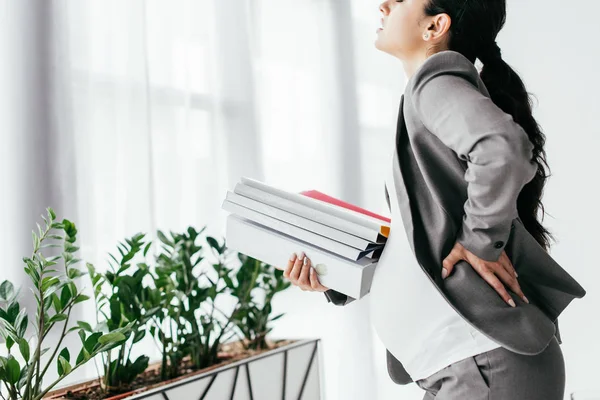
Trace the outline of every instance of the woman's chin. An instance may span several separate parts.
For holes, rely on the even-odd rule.
[[[374,42],[374,44],[375,48],[381,51],[386,52],[385,48],[386,50],[385,44],[381,39],[379,36]]]

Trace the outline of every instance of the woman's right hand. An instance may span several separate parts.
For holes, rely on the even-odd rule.
[[[443,269],[446,273],[442,272],[443,280],[452,273],[454,266],[458,261],[463,260],[467,261],[472,267],[500,296],[506,302],[512,307],[516,307],[516,304],[504,286],[506,285],[525,302],[529,304],[529,301],[522,291],[517,279],[518,275],[511,261],[505,251],[503,250],[499,257],[498,261],[489,261],[480,258],[468,250],[457,241],[447,257],[442,261]]]
[[[299,257],[296,253],[292,254],[289,260],[283,275],[291,281],[294,285],[299,287],[304,291],[313,291],[324,292],[330,289],[320,284],[316,270],[312,267],[310,259],[305,256],[304,252],[301,252]]]

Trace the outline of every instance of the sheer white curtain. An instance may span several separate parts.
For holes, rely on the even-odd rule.
[[[103,268],[117,241],[142,230],[152,239],[156,229],[176,230],[207,225],[207,233],[223,238],[226,213],[220,209],[222,200],[243,174],[297,191],[314,188],[381,212],[386,212],[381,173],[386,166],[381,158],[394,134],[398,102],[404,77],[401,66],[373,48],[374,31],[378,24],[378,2],[323,0],[248,0],[244,1],[198,0],[9,1],[1,0],[2,59],[12,61],[0,63],[0,81],[6,92],[0,107],[2,209],[9,215],[0,230],[0,250],[9,260],[8,277],[22,281],[20,258],[29,252],[30,231],[47,204],[77,223],[83,259]],[[285,312],[273,332],[273,337],[322,337],[324,393],[327,399],[393,399],[409,393],[420,396],[420,389],[396,386],[387,377],[385,350],[370,326],[367,297],[344,308],[329,305],[323,295],[292,288],[276,298],[274,313]],[[96,374],[91,365],[73,378],[81,379]],[[143,352],[157,354],[149,342]]]

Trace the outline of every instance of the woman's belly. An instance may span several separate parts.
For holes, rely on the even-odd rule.
[[[436,346],[445,344],[439,342],[444,336],[440,329],[465,329],[460,317],[435,288],[418,263],[409,245],[404,229],[398,224],[396,229],[392,228],[385,247],[380,257],[374,275],[369,295],[370,299],[372,322],[379,337],[393,355],[401,361],[407,363],[417,358],[422,349],[422,343],[428,343]]]

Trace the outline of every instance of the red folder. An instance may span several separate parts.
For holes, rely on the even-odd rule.
[[[355,211],[375,218],[379,219],[388,223],[391,223],[391,219],[372,212],[352,204],[346,202],[336,198],[332,197],[321,192],[316,190],[309,190],[300,192],[300,194],[319,200]]]

